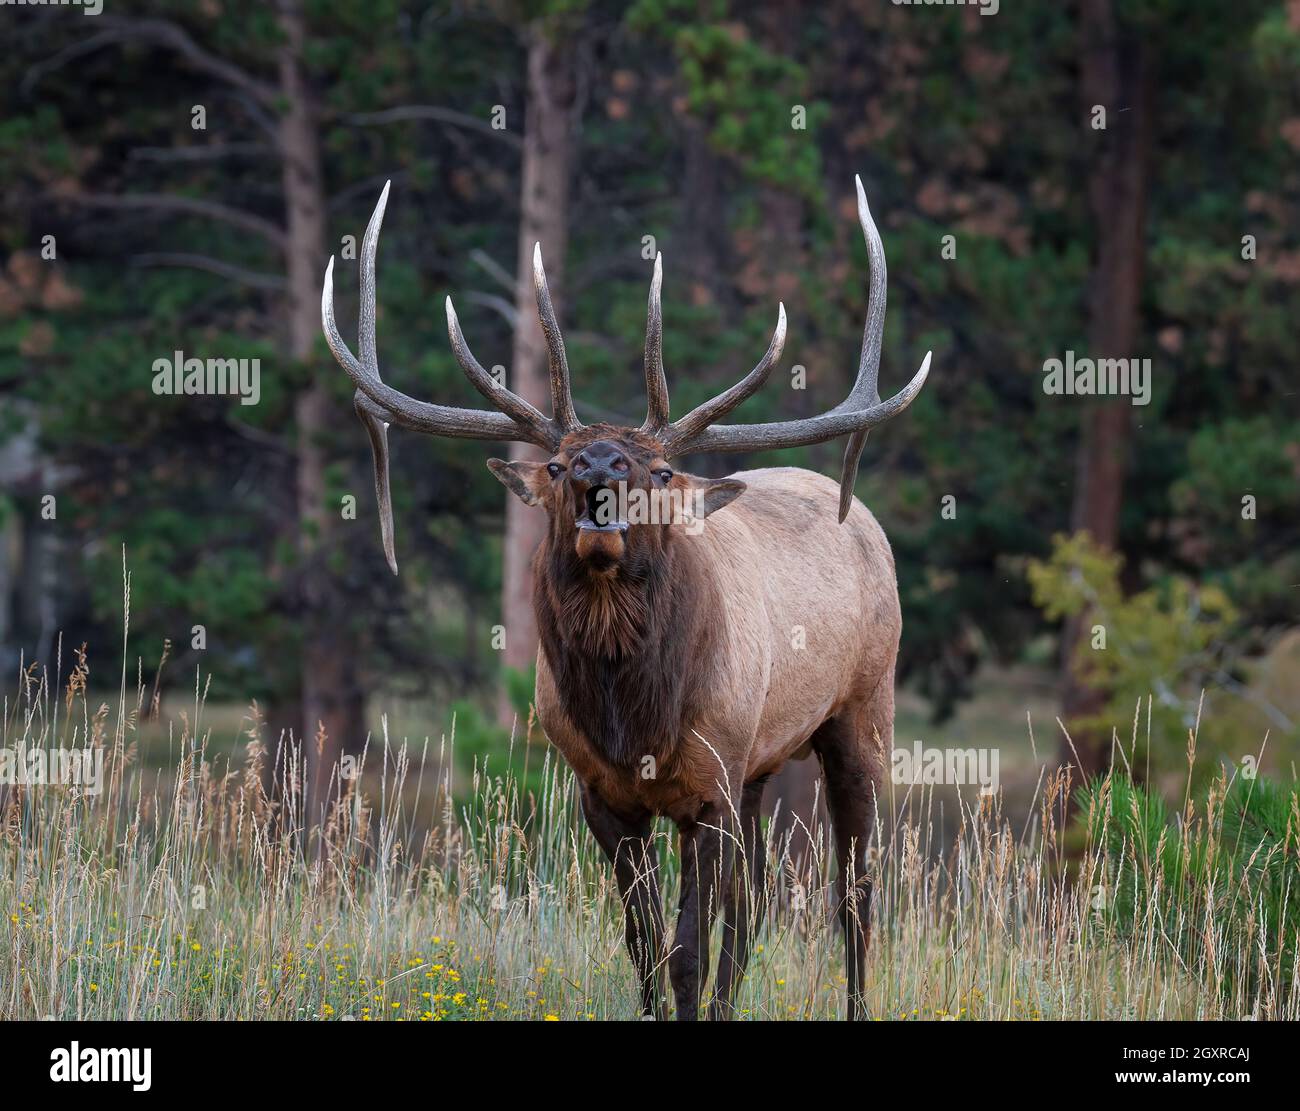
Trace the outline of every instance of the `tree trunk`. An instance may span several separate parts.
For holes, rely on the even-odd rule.
[[[1138,34],[1126,34],[1117,26],[1111,0],[1084,0],[1081,10],[1082,52],[1081,89],[1088,118],[1097,104],[1105,107],[1107,130],[1097,132],[1100,149],[1092,161],[1087,184],[1089,207],[1096,233],[1096,250],[1089,291],[1089,358],[1136,358],[1139,333],[1139,309],[1145,257],[1145,221],[1153,107],[1148,48]],[[1120,397],[1099,402],[1085,414],[1077,459],[1072,528],[1088,532],[1095,543],[1111,551],[1119,547],[1123,485],[1130,428],[1130,399]],[[1085,776],[1096,774],[1106,763],[1108,732],[1071,727],[1071,722],[1100,712],[1105,695],[1081,684],[1073,664],[1079,653],[1090,651],[1092,617],[1085,611],[1066,625],[1062,654],[1063,719],[1072,736],[1073,748],[1062,738],[1061,761],[1075,764]]]
[[[801,276],[806,270],[804,239],[805,205],[799,194],[778,186],[765,187],[760,194],[762,238],[748,275],[750,288],[743,290],[751,299],[757,291],[764,305],[781,300],[798,315]],[[809,834],[825,838],[828,828],[820,762],[815,756],[788,762],[768,785],[766,803],[776,811],[770,832],[777,846],[789,847],[790,859],[802,884],[810,884],[809,867],[816,856]],[[798,39],[804,15],[797,5],[764,5],[755,12],[761,38],[769,48],[779,54],[788,49],[788,44]],[[844,396],[836,382],[832,388],[838,398]],[[821,449],[813,448],[813,459],[817,460]]]
[[[675,284],[680,282],[694,305],[713,301],[732,306],[736,302],[733,267],[729,265],[728,223],[719,154],[710,144],[705,125],[687,115],[682,122],[679,140],[683,154],[683,174],[679,220],[672,243],[672,271]]]
[[[364,743],[364,704],[347,638],[341,626],[346,614],[328,565],[331,544],[337,542],[338,510],[326,504],[327,431],[341,418],[321,384],[312,376],[295,398],[294,409],[297,434],[296,491],[303,643],[300,664],[300,739],[304,742],[309,822],[315,823],[327,792],[332,768],[341,752],[358,749]],[[286,262],[288,283],[287,355],[302,364],[311,357],[320,329],[319,302],[325,252],[325,204],[315,102],[304,71],[305,22],[299,0],[279,0],[278,21],[285,40],[278,52],[279,84],[286,104],[279,123],[288,246]]]
[[[512,389],[545,413],[551,409],[546,348],[538,318],[532,277],[534,244],[541,243],[551,293],[559,315],[563,316],[562,286],[567,239],[569,183],[571,170],[576,92],[575,54],[571,36],[551,36],[540,22],[529,30],[527,100],[522,168],[521,215],[516,268],[517,323],[514,332]],[[507,493],[503,561],[502,622],[505,630],[504,667],[525,673],[535,665],[537,632],[531,597],[531,559],[545,536],[545,513]],[[502,725],[510,728],[516,717],[503,681],[498,706],[498,717]],[[543,459],[540,449],[518,444],[511,453],[517,458]]]

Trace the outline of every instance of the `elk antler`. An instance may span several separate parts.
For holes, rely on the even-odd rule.
[[[359,320],[360,361],[352,353],[337,330],[333,306],[333,255],[326,269],[322,293],[322,322],[327,342],[336,359],[357,386],[353,404],[371,440],[384,549],[390,568],[397,574],[389,480],[388,426],[393,423],[416,431],[458,438],[527,442],[553,452],[566,434],[579,428],[570,396],[567,362],[541,264],[540,249],[534,255],[534,275],[540,315],[550,355],[552,394],[555,418],[547,419],[530,403],[496,381],[476,360],[464,340],[450,297],[446,303],[449,336],[456,359],[472,385],[501,411],[471,410],[415,400],[380,380],[376,347],[376,293],[375,266],[378,240],[391,182],[385,186],[369,222],[362,244]]]
[[[332,353],[357,386],[353,404],[371,440],[384,550],[391,569],[397,573],[389,481],[388,426],[394,423],[412,430],[453,437],[531,443],[553,453],[567,435],[582,428],[574,410],[566,352],[549,292],[538,243],[533,254],[533,275],[540,322],[547,345],[553,415],[549,418],[499,382],[476,360],[465,341],[450,298],[445,302],[452,352],[471,383],[498,411],[472,410],[418,401],[383,383],[377,363],[375,265],[378,237],[389,192],[389,182],[381,194],[362,241],[359,361],[339,335],[334,316],[332,286],[333,256],[327,266],[322,293],[322,323]],[[857,377],[847,399],[819,416],[754,425],[717,425],[713,424],[760,389],[783,351],[787,319],[781,303],[774,335],[764,356],[742,381],[669,424],[669,398],[662,358],[662,258],[657,254],[648,301],[644,364],[647,392],[647,414],[642,430],[660,438],[669,457],[695,452],[741,452],[812,444],[849,435],[841,472],[840,522],[847,517],[859,461],[869,430],[898,414],[912,402],[926,381],[932,354],[928,352],[910,384],[883,403],[877,388],[886,299],[886,264],[883,246],[859,178],[855,177],[859,216],[869,255],[868,307]]]
[[[656,436],[662,434],[669,421],[669,395],[662,357],[662,315],[660,298],[662,282],[662,253],[656,252],[654,268],[648,300],[646,335],[644,349],[644,368],[647,397],[647,416],[640,430]]]
[[[648,303],[644,364],[647,396],[647,416],[640,430],[658,437],[670,437],[674,434],[680,439],[703,430],[710,423],[737,406],[762,386],[783,349],[786,329],[784,305],[779,304],[778,323],[766,354],[745,379],[708,403],[698,407],[669,427],[669,396],[662,359],[662,318],[660,297],[662,282],[662,256],[657,252]]]
[[[886,264],[883,245],[871,214],[861,180],[855,176],[859,219],[867,246],[870,270],[867,315],[857,377],[848,397],[839,406],[815,417],[753,425],[711,425],[714,421],[754,393],[762,384],[779,354],[784,338],[785,320],[782,306],[776,333],[765,357],[743,381],[667,427],[664,436],[665,449],[671,456],[692,452],[736,452],[809,445],[849,434],[841,474],[840,522],[847,516],[860,457],[869,430],[901,412],[912,402],[926,381],[932,355],[928,351],[917,373],[907,386],[882,404],[877,387],[886,300]]]

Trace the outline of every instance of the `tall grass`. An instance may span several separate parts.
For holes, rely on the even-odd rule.
[[[1222,999],[1227,1013],[1295,1015],[1300,984],[1300,794],[1262,778],[1218,775],[1202,805],[1189,796],[1174,822],[1159,794],[1134,784],[1126,772],[1117,771],[1081,791],[1082,819],[1097,849],[1083,878],[1094,893],[1093,904],[1102,935],[1187,969]]]
[[[113,708],[87,694],[83,659],[67,681],[28,669],[4,710],[4,747],[103,749],[103,791],[53,785],[0,787],[1,1018],[438,1020],[636,1018],[638,993],[623,946],[619,902],[608,867],[581,823],[571,774],[542,744],[519,742],[499,763],[478,764],[466,784],[453,783],[454,736],[413,746],[382,734],[371,739],[359,777],[336,781],[322,821],[307,821],[300,746],[269,740],[254,713],[234,758],[213,756],[202,695],[170,725],[170,766],[150,770],[139,761],[139,733],[152,704],[144,683],[123,687]],[[962,805],[955,839],[937,844],[937,799],[926,792],[892,798],[879,832],[874,939],[867,984],[868,1012],[877,1019],[1300,1018],[1295,976],[1280,976],[1278,946],[1260,942],[1271,917],[1244,931],[1222,902],[1244,876],[1190,866],[1177,883],[1132,846],[1170,836],[1144,817],[1117,835],[1115,792],[1093,794],[1093,838],[1082,858],[1071,861],[1064,848],[1065,776],[1043,776],[1030,818],[1014,829],[995,799],[971,795]],[[738,1003],[743,1016],[766,1019],[837,1018],[844,1009],[843,943],[829,906],[833,888],[824,832],[816,829],[801,861],[768,834],[772,896]],[[1183,827],[1179,842],[1188,861],[1218,858],[1222,823]],[[541,790],[524,794],[514,773],[526,758],[543,769]],[[670,856],[665,895],[672,900],[677,882]],[[1259,831],[1240,827],[1233,835],[1250,842]],[[1122,893],[1098,905],[1098,888]],[[674,848],[665,828],[661,856]]]

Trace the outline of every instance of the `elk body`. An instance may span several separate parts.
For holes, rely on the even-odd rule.
[[[672,422],[661,354],[660,259],[651,284],[645,354],[648,414],[640,428],[579,424],[572,405],[567,360],[537,249],[533,277],[549,355],[553,417],[548,417],[493,379],[469,351],[448,298],[448,326],[455,355],[469,379],[500,411],[465,410],[415,401],[380,380],[375,347],[375,253],[388,191],[386,186],[362,242],[360,358],[352,356],[332,317],[332,258],[321,297],[324,329],[333,353],[358,386],[354,403],[372,442],[385,553],[396,573],[385,432],[391,423],[435,435],[535,443],[551,455],[545,462],[489,460],[489,467],[512,492],[549,515],[548,535],[533,559],[533,592],[540,636],[536,690],[538,718],[580,782],[584,816],[613,867],[624,905],[626,943],[639,975],[644,1013],[666,1018],[665,966],[680,1019],[697,1018],[707,978],[711,924],[720,911],[725,933],[709,1015],[727,1018],[746,965],[765,882],[766,859],[758,824],[764,784],[788,759],[816,754],[823,770],[836,847],[838,912],[845,932],[849,1019],[860,1013],[870,926],[871,891],[866,855],[892,744],[894,668],[902,622],[888,541],[872,515],[851,493],[867,431],[905,409],[925,383],[930,355],[907,387],[883,403],[877,391],[886,284],[884,251],[859,180],[857,205],[871,264],[866,327],[856,382],[842,405],[809,419],[745,426],[714,423],[761,387],[780,355],[785,335],[784,307],[766,355],[739,384]],[[745,452],[825,441],[848,435],[840,483],[794,467],[761,469],[711,480],[675,471],[671,460],[691,452]],[[671,946],[666,941],[652,820],[662,814],[679,827],[682,876],[678,916]]]

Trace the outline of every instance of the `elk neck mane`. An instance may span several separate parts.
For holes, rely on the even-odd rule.
[[[700,700],[714,650],[719,622],[708,615],[721,612],[708,575],[686,543],[669,543],[625,562],[614,577],[596,574],[575,558],[569,545],[548,541],[540,548],[534,564],[534,601],[541,643],[566,715],[608,761],[619,768],[636,769],[647,755],[659,762],[671,760],[682,730]]]

